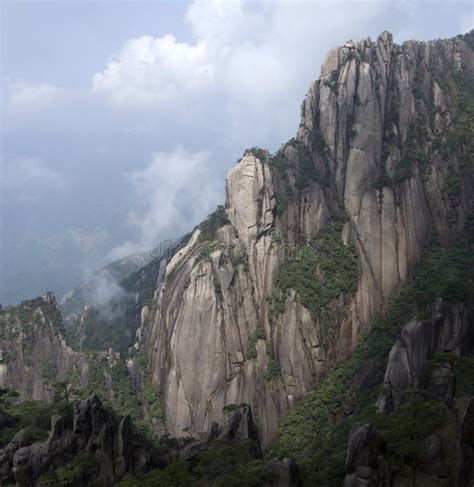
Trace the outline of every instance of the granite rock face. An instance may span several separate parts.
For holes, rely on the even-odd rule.
[[[473,484],[474,480],[474,398],[471,398],[467,406],[461,422],[460,442],[461,450],[461,459],[460,463],[458,485],[463,486],[468,486]]]
[[[405,325],[400,338],[393,346],[390,352],[385,375],[383,390],[378,399],[376,406],[379,412],[387,414],[397,408],[401,404],[405,390],[409,388],[426,388],[432,399],[445,401],[451,404],[454,394],[454,377],[450,364],[438,364],[436,368],[430,371],[429,377],[424,377],[425,362],[436,353],[443,352],[452,352],[458,355],[471,355],[474,351],[474,323],[472,313],[466,306],[461,304],[450,306],[446,313],[443,309],[443,302],[439,299],[432,307],[432,317],[422,321],[414,319]]]
[[[410,41],[398,46],[393,43],[391,35],[385,32],[374,43],[369,38],[356,43],[351,41],[330,51],[321,69],[321,78],[313,83],[303,104],[297,137],[283,145],[275,157],[260,149],[250,149],[229,173],[226,188],[225,221],[221,221],[211,237],[198,227],[188,244],[171,259],[140,332],[135,350],[143,351],[153,384],[160,391],[166,416],[166,430],[173,436],[182,436],[183,428],[195,434],[209,431],[213,422],[223,423],[225,405],[250,403],[264,446],[277,436],[281,414],[304,395],[335,361],[344,359],[355,348],[360,332],[370,326],[371,317],[383,312],[394,289],[404,284],[419,260],[430,233],[434,232],[444,246],[455,240],[473,206],[472,185],[463,175],[458,147],[452,146],[447,154],[440,148],[453,129],[460,75],[473,78],[474,62],[472,47],[461,38],[426,43]],[[347,215],[340,238],[357,249],[359,271],[355,293],[340,296],[329,305],[336,322],[330,325],[323,315],[313,316],[301,303],[296,292],[288,292],[279,317],[270,316],[269,305],[279,268],[292,250],[304,247],[326,226],[333,222],[335,211]],[[446,184],[454,177],[460,187],[454,199],[446,197]],[[413,333],[424,325],[412,323]],[[267,371],[273,367],[275,372],[269,381]]]
[[[130,417],[126,416],[119,422],[105,409],[97,396],[94,395],[87,399],[75,404],[72,425],[60,416],[53,416],[51,420],[51,430],[46,441],[22,447],[22,429],[10,443],[0,450],[0,470],[2,482],[11,482],[23,486],[35,485],[42,474],[66,464],[82,454],[87,454],[97,462],[99,472],[95,481],[104,486],[113,485],[127,473],[133,474],[164,466],[164,462],[157,458],[141,442],[137,441],[133,432]]]
[[[347,474],[344,480],[344,487],[389,487],[391,484],[391,475],[389,466],[383,455],[385,447],[383,440],[380,436],[370,424],[361,425],[355,424],[352,428],[349,435],[348,442],[346,462],[346,468]]]
[[[79,380],[83,384],[87,383],[88,369],[87,355],[75,351],[65,343],[62,321],[53,293],[46,293],[34,300],[26,301],[12,310],[2,310],[0,317],[1,326],[0,347],[2,354],[0,362],[0,387],[11,388],[19,393],[21,399],[48,400],[52,399],[52,383],[65,380],[68,372],[74,370]]]
[[[302,483],[298,467],[294,461],[288,458],[284,458],[283,460],[273,459],[267,464],[267,466],[273,474],[273,479],[271,483],[271,487],[301,487]]]
[[[30,400],[53,401],[58,384],[71,400],[84,397],[84,391],[93,380],[103,383],[104,387],[100,392],[104,399],[110,400],[114,398],[113,383],[113,369],[122,363],[119,353],[112,350],[95,352],[77,351],[66,342],[64,324],[55,298],[52,293],[48,292],[35,299],[24,301],[20,305],[0,310],[0,387],[18,392],[20,401]]]

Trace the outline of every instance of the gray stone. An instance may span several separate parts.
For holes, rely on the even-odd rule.
[[[300,487],[302,484],[301,476],[298,467],[294,461],[288,458],[281,460],[275,458],[270,461],[267,466],[273,475],[270,485],[273,487]]]

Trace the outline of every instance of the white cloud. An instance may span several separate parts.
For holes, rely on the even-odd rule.
[[[311,80],[319,75],[319,61],[339,36],[341,44],[348,36],[363,37],[374,28],[370,23],[382,11],[391,6],[382,2],[359,3],[355,6],[320,2],[298,3],[298,9],[290,2],[265,2],[209,0],[195,0],[187,9],[185,21],[189,23],[195,38],[192,42],[179,42],[171,35],[154,38],[148,36],[128,40],[113,60],[108,63],[104,70],[93,75],[93,91],[121,107],[145,107],[173,115],[173,123],[196,119],[215,120],[209,125],[223,127],[221,120],[225,120],[226,137],[244,139],[251,145],[272,133],[278,137],[296,132],[299,106]]]
[[[16,108],[25,108],[42,106],[47,105],[55,101],[65,93],[63,89],[50,84],[43,84],[35,85],[22,82],[8,82],[7,84],[9,96],[8,100],[11,107]]]
[[[116,259],[154,247],[162,237],[181,235],[189,231],[192,225],[202,220],[207,214],[211,212],[222,199],[222,194],[216,190],[217,184],[207,169],[209,162],[210,155],[204,152],[194,153],[187,152],[182,149],[177,149],[171,153],[159,152],[153,154],[149,165],[144,169],[126,175],[141,201],[142,205],[142,211],[129,213],[129,223],[135,230],[135,238],[114,249],[109,255],[110,259]]]
[[[65,189],[66,183],[62,175],[47,166],[43,160],[38,158],[23,158],[6,162],[2,161],[3,183],[4,189],[9,190],[14,198],[21,200],[36,200],[44,191],[59,190]]]
[[[111,303],[112,300],[115,300],[126,295],[126,293],[120,285],[112,279],[99,274],[93,274],[89,280],[88,278],[88,285],[85,290],[87,302],[99,308],[99,312],[102,312],[105,318],[113,318],[115,314],[120,314],[120,309],[113,310],[112,308],[107,308],[107,310],[102,310],[101,307],[106,306]]]
[[[185,17],[194,35],[194,41],[180,42],[170,35],[154,38],[148,36],[128,40],[104,69],[93,76],[93,91],[124,110],[136,107],[144,117],[148,110],[160,120],[159,124],[174,127],[184,143],[195,140],[188,130],[180,130],[180,124],[189,122],[192,130],[197,123],[218,134],[220,143],[242,147],[277,141],[281,143],[295,133],[299,117],[298,108],[311,80],[318,76],[320,61],[337,36],[342,44],[350,36],[357,38],[366,36],[372,20],[382,10],[390,7],[373,3],[357,4],[357,8],[345,8],[327,3],[299,3],[297,8],[286,2],[268,2],[196,0],[188,7]],[[109,259],[115,259],[153,247],[159,237],[179,236],[188,231],[222,201],[223,181],[212,178],[217,166],[208,153],[179,151],[155,153],[146,169],[129,174],[128,178],[142,202],[142,208],[129,215],[129,221],[135,230],[135,236],[110,252]],[[212,139],[208,137],[203,143],[204,147],[211,147]]]
[[[117,104],[131,104],[140,106],[149,104],[168,105],[175,102],[182,95],[191,96],[213,84],[215,66],[210,62],[207,44],[201,41],[195,45],[180,43],[171,35],[167,35],[161,38],[154,38],[147,36],[127,41],[123,47],[116,60],[109,62],[104,72],[95,74],[93,78],[94,92],[107,94]]]

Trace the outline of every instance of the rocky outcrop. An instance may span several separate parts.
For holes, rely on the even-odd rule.
[[[474,398],[471,398],[467,406],[464,414],[462,418],[459,440],[460,440],[461,459],[459,463],[459,472],[458,485],[461,487],[466,487],[472,485],[474,481]]]
[[[150,253],[148,264],[132,272],[142,259],[135,256],[113,263],[97,272],[94,278],[76,289],[83,290],[71,301],[67,301],[60,306],[61,311],[64,315],[65,331],[68,343],[79,350],[88,350],[103,351],[112,348],[116,352],[126,354],[127,350],[134,342],[134,338],[140,323],[140,312],[145,303],[150,301],[156,288],[161,281],[166,263],[182,244],[178,241],[167,241],[160,250],[156,249],[157,257]],[[118,280],[127,268],[130,273],[125,278]],[[79,311],[71,313],[72,308]]]
[[[55,383],[66,380],[68,373],[73,372],[77,378],[79,386],[87,384],[88,370],[88,361],[86,355],[77,352],[67,345],[64,336],[62,321],[53,293],[46,293],[41,297],[27,301],[16,307],[4,309],[0,313],[0,340],[1,360],[0,387],[13,389],[19,393],[21,399],[50,400],[53,395],[53,387]]]
[[[184,428],[194,434],[209,431],[213,422],[223,423],[226,404],[250,403],[264,445],[276,437],[281,413],[304,395],[335,361],[345,358],[354,348],[361,331],[367,328],[373,315],[383,313],[393,290],[404,283],[418,261],[432,229],[445,246],[455,240],[472,208],[472,186],[461,165],[464,141],[450,142],[449,152],[443,148],[456,126],[457,100],[465,79],[472,79],[474,67],[473,48],[462,38],[427,43],[411,41],[397,47],[388,33],[382,33],[376,41],[349,42],[330,51],[322,67],[320,79],[313,83],[303,104],[297,138],[284,145],[274,157],[259,149],[250,149],[228,175],[225,208],[208,219],[194,233],[188,244],[173,257],[155,294],[152,313],[148,314],[135,349],[144,353],[152,382],[162,395],[168,433],[180,437]],[[359,270],[355,292],[338,295],[329,305],[329,315],[310,313],[294,290],[286,291],[278,311],[270,307],[280,265],[293,252],[306,248],[322,228],[333,223],[337,212],[347,215],[339,238],[357,249]],[[457,181],[455,194],[446,193],[453,178]],[[418,330],[422,324],[410,325]]]
[[[218,436],[219,440],[228,441],[235,439],[240,440],[253,440],[257,442],[259,441],[258,431],[253,420],[251,409],[248,405],[242,405],[228,413],[222,432]]]
[[[251,409],[247,404],[241,404],[240,406],[236,406],[227,411],[225,422],[221,427],[217,422],[212,424],[209,434],[205,435],[201,435],[200,439],[189,438],[183,439],[184,443],[184,447],[179,451],[178,456],[179,460],[190,460],[197,457],[200,453],[213,448],[217,445],[218,447],[234,441],[241,442],[252,442],[252,454],[256,457],[261,457],[260,441],[257,428],[253,420]]]
[[[283,460],[273,459],[266,465],[272,474],[271,487],[301,487],[302,483],[300,473],[297,465],[292,459],[288,458],[281,459]]]
[[[472,314],[466,306],[462,304],[447,306],[439,299],[431,308],[431,318],[424,320],[412,319],[403,329],[400,339],[395,343],[390,352],[384,380],[383,390],[380,395],[376,406],[379,411],[386,414],[397,408],[401,404],[405,390],[411,387],[427,389],[432,399],[437,400],[444,400],[449,403],[453,402],[454,390],[454,377],[450,363],[438,364],[429,373],[427,378],[424,372],[427,360],[436,353],[443,352],[450,352],[467,355],[474,352],[474,323]]]
[[[13,482],[20,486],[37,485],[39,477],[51,470],[72,462],[80,456],[87,455],[94,471],[94,479],[84,477],[82,481],[76,480],[74,485],[90,485],[93,479],[94,484],[106,486],[113,485],[127,473],[138,474],[164,465],[163,461],[153,455],[150,448],[136,438],[133,432],[130,417],[126,416],[119,423],[102,404],[98,397],[94,395],[87,399],[75,404],[72,421],[57,415],[52,417],[50,434],[46,441],[22,447],[23,430],[16,434],[11,442],[0,450],[0,470],[2,482]]]
[[[0,311],[0,388],[4,388],[17,392],[20,400],[37,400],[52,401],[57,395],[66,396],[71,400],[82,398],[94,391],[113,404],[120,403],[122,395],[130,394],[132,385],[128,391],[114,390],[113,382],[116,377],[126,370],[119,353],[112,350],[93,352],[77,351],[66,342],[63,322],[54,295],[46,292],[43,296]]]
[[[350,432],[348,442],[346,462],[346,468],[347,474],[344,481],[344,487],[389,487],[391,484],[391,474],[389,465],[383,456],[385,448],[384,442],[381,437],[370,424],[360,425],[355,423]]]

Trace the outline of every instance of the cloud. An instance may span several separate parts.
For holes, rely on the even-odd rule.
[[[104,97],[116,106],[152,110],[173,115],[172,123],[187,120],[207,120],[215,130],[225,127],[227,137],[233,140],[247,140],[250,146],[256,141],[292,135],[296,131],[298,115],[297,107],[302,100],[310,82],[319,75],[319,61],[333,44],[339,31],[341,44],[350,36],[365,36],[373,30],[372,19],[391,6],[382,2],[359,3],[346,9],[342,3],[331,4],[322,2],[299,3],[297,8],[289,2],[264,2],[208,0],[194,0],[187,9],[184,20],[189,24],[194,37],[193,41],[179,42],[172,34],[154,38],[147,36],[128,40],[104,69],[93,76],[93,92]]]
[[[120,285],[114,280],[95,273],[87,282],[87,287],[85,290],[86,298],[86,302],[98,307],[100,312],[101,308],[102,307],[106,306],[114,300],[120,299],[122,297],[126,296],[126,293]],[[106,310],[102,310],[107,317],[111,318],[110,313],[113,308],[107,308]],[[123,310],[114,310],[119,314]]]
[[[66,186],[66,182],[62,175],[47,166],[43,160],[38,158],[24,158],[6,162],[2,161],[3,177],[3,186],[5,190],[9,191],[14,198],[21,200],[36,200],[44,191],[59,190],[63,190]]]
[[[154,38],[147,36],[127,41],[118,56],[117,60],[109,62],[104,72],[95,74],[93,78],[94,92],[107,94],[117,104],[145,106],[151,104],[155,104],[159,106],[173,104],[181,95],[192,96],[213,84],[215,66],[210,62],[208,48],[205,42],[200,42],[195,45],[177,42],[173,35],[167,35],[161,38]]]
[[[14,108],[26,108],[44,106],[49,104],[57,100],[64,94],[64,89],[58,87],[50,84],[42,84],[36,85],[23,82],[12,82],[8,81],[7,84],[9,105]]]
[[[141,210],[129,213],[129,222],[135,233],[136,237],[113,249],[109,255],[109,259],[117,259],[147,249],[151,249],[159,243],[160,239],[184,234],[211,212],[223,198],[223,194],[215,189],[219,185],[207,169],[210,162],[210,154],[205,152],[191,153],[179,148],[171,152],[158,152],[153,154],[149,165],[144,169],[127,174],[126,176],[141,202]]]
[[[176,237],[187,232],[223,200],[224,180],[213,177],[217,172],[222,176],[221,166],[232,164],[229,146],[242,148],[257,145],[279,144],[296,133],[299,115],[298,108],[311,81],[319,75],[320,61],[338,36],[341,44],[349,37],[367,36],[371,22],[386,7],[375,3],[357,4],[357,9],[322,3],[299,3],[297,8],[284,2],[267,2],[195,0],[187,9],[184,19],[192,29],[193,41],[181,42],[171,35],[153,38],[148,36],[128,40],[102,70],[93,76],[93,92],[124,112],[136,109],[145,122],[149,113],[158,120],[157,125],[178,134],[185,144],[226,151],[226,160],[217,161],[212,152],[194,152],[181,149],[154,153],[149,166],[145,169],[128,174],[127,178],[141,202],[141,207],[130,213],[128,219],[136,235],[110,252],[108,259],[117,259],[152,247],[160,237]],[[190,127],[180,128],[188,122]],[[235,153],[234,160],[241,154]]]

